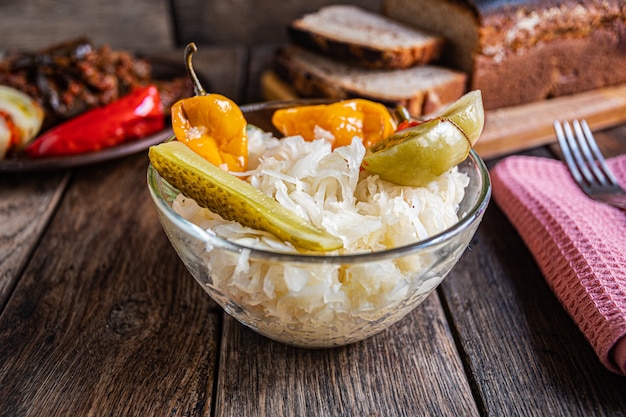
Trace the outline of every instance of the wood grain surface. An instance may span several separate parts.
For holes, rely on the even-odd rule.
[[[221,312],[189,275],[179,260],[160,228],[144,182],[147,156],[141,155],[81,170],[75,176],[46,232],[50,237],[37,246],[0,319],[0,337],[4,342],[1,348],[0,395],[3,415],[25,415],[34,411],[39,415],[187,415],[201,408],[210,408],[213,381],[219,343]]]
[[[56,0],[21,0],[17,1],[3,0],[0,3],[0,15],[2,19],[0,26],[0,51],[16,48],[21,49],[34,50],[81,36],[87,36],[97,45],[107,44],[115,48],[147,52],[168,50],[174,46],[174,38],[167,0],[133,0],[132,3],[124,0],[84,0],[78,1]]]
[[[607,371],[551,292],[521,238],[493,201],[467,251],[437,291],[402,321],[366,341],[341,348],[312,350],[294,348],[263,338],[224,314],[188,273],[167,240],[148,195],[146,181],[147,155],[143,153],[86,167],[36,174],[2,174],[0,183],[0,416],[304,416],[626,416],[626,378]],[[215,90],[248,101],[256,101],[254,79],[268,56],[267,49],[240,50],[221,47],[204,51],[212,66],[205,75]],[[626,124],[599,132],[597,138],[617,154],[626,153]],[[541,157],[555,157],[547,146],[523,152]],[[499,159],[489,159],[489,167]]]
[[[403,320],[382,333],[361,343],[334,349],[310,350],[294,348],[253,335],[232,319],[226,319],[222,357],[220,364],[221,374],[216,401],[216,415],[225,416],[353,416],[457,415],[478,416],[470,387],[437,296],[433,295]]]
[[[287,32],[286,27],[288,23],[306,13],[310,13],[326,5],[338,3],[334,0],[281,1],[271,0],[239,1],[226,0],[169,0],[174,20],[174,36],[178,45],[183,45],[191,41],[209,44],[243,44],[248,46],[282,42],[287,41]],[[382,0],[343,0],[341,4],[356,4],[363,8],[375,11],[380,11]]]
[[[14,286],[31,251],[38,241],[42,232],[55,209],[66,186],[70,175],[66,172],[58,172],[43,178],[39,175],[30,175],[0,176],[0,243],[0,284],[0,309],[3,307]]]

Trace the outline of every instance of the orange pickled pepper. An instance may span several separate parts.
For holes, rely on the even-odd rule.
[[[241,172],[247,170],[248,154],[248,148],[246,127],[247,123],[239,107],[229,99],[219,94],[212,93],[207,95],[199,95],[183,99],[172,105],[172,127],[178,140],[184,143],[197,153],[209,161],[218,166],[226,164],[230,171]]]
[[[217,166],[226,165],[229,171],[242,172],[247,170],[248,156],[247,122],[240,108],[230,99],[222,95],[205,92],[193,68],[192,61],[192,56],[198,49],[193,42],[187,45],[185,49],[186,70],[194,86],[195,96],[180,100],[173,105],[171,110],[172,122],[172,128],[178,141],[182,142],[205,159]]]
[[[385,138],[395,131],[395,121],[385,106],[379,103],[363,99],[351,99],[329,104],[302,106],[278,110],[273,114],[272,123],[284,136],[301,135],[306,140],[310,141],[316,139],[315,128],[317,126],[332,133],[335,138],[333,148],[349,145],[355,136],[362,140],[367,149],[375,143]]]

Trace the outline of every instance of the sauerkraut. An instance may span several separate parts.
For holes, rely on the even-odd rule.
[[[230,252],[216,249],[209,243],[202,253],[211,278],[206,290],[231,313],[235,310],[239,319],[264,334],[284,342],[307,346],[324,346],[347,343],[346,333],[355,340],[361,339],[364,332],[374,333],[382,329],[382,319],[390,314],[401,317],[409,311],[419,298],[424,298],[437,286],[451,266],[441,264],[442,254],[433,252],[399,256],[370,262],[325,263],[287,262],[268,261],[252,257],[249,251]],[[417,242],[441,232],[458,222],[457,210],[470,178],[455,167],[425,186],[418,188],[394,185],[359,169],[366,150],[360,140],[355,140],[348,146],[332,149],[328,132],[320,131],[318,140],[308,142],[297,136],[277,139],[266,133],[253,128],[249,132],[250,154],[250,170],[242,174],[252,185],[273,197],[297,216],[301,216],[342,239],[345,247],[335,254],[348,254],[380,251]],[[193,200],[179,195],[173,204],[174,211],[205,230],[246,247],[297,253],[297,249],[265,232],[247,228],[198,206]],[[454,261],[458,256],[447,254]],[[464,246],[452,250],[464,250]]]

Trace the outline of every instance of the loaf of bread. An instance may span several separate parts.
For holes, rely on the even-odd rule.
[[[459,98],[465,91],[467,78],[464,73],[432,65],[421,65],[403,69],[367,69],[349,65],[292,45],[278,50],[274,61],[276,74],[292,88],[300,97],[320,97],[342,99],[358,97],[374,100],[392,107],[400,105],[406,107],[411,114],[415,116],[434,113],[443,106]]]
[[[441,63],[468,73],[470,89],[482,90],[485,109],[492,109],[537,101],[603,87],[626,83],[626,1],[622,0],[423,0],[383,0],[382,12],[387,16],[415,27],[433,32],[445,37],[448,43],[441,57]]]
[[[444,43],[443,38],[409,26],[352,5],[331,5],[292,21],[288,28],[288,35],[291,42],[306,49],[320,53],[348,64],[370,68],[405,68],[431,62],[439,57]]]

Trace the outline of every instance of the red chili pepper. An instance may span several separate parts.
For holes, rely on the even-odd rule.
[[[420,124],[421,123],[413,120],[405,120],[401,122],[396,129],[396,132],[399,131],[406,129],[410,127],[416,126]]]
[[[149,86],[135,89],[127,95],[107,105],[90,110],[47,131],[26,147],[25,151],[31,157],[54,156],[62,156],[96,151],[122,143],[126,141],[146,136],[164,129],[165,125],[164,111],[157,88],[153,84]]]

